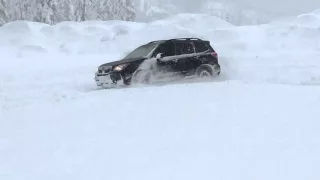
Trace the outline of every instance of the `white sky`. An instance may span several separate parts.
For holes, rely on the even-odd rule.
[[[320,0],[229,0],[232,2],[242,3],[246,6],[250,6],[255,9],[259,10],[264,11],[276,12],[280,14],[291,14],[293,15],[311,11],[316,9],[320,9]]]
[[[297,15],[302,13],[306,13],[312,11],[316,9],[320,9],[320,0],[213,0],[211,1],[222,2],[228,2],[235,3],[240,6],[262,12],[264,12],[282,15]],[[181,4],[181,5],[185,6],[189,9],[196,9],[198,2],[198,0],[176,0],[176,2]]]

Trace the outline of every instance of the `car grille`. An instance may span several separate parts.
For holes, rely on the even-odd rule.
[[[102,67],[98,69],[98,73],[101,74],[105,74],[110,72],[112,67],[110,66],[106,66],[108,67]]]

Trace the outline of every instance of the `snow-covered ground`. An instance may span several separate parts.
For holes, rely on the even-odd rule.
[[[61,23],[55,26],[26,22],[13,22],[0,28],[0,51],[1,55],[0,76],[0,180],[86,180],[181,179],[302,180],[319,180],[320,173],[320,79],[320,11],[315,11],[309,14],[299,16],[293,19],[257,26],[247,26],[237,27],[211,16],[200,14],[184,14],[149,23],[134,23],[114,21],[107,22]],[[216,82],[208,83],[176,84],[146,87],[102,90],[97,90],[94,83],[94,73],[100,64],[118,59],[137,46],[152,40],[191,36],[209,39],[213,47],[218,51],[223,72]]]

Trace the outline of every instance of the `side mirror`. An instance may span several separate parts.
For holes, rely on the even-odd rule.
[[[156,59],[159,60],[162,58],[163,58],[163,54],[162,53],[158,53],[156,56]]]

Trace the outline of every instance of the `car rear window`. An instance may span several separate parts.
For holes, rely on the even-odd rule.
[[[209,43],[201,42],[194,41],[196,42],[194,42],[197,52],[204,52],[208,50],[213,50],[210,45]]]

